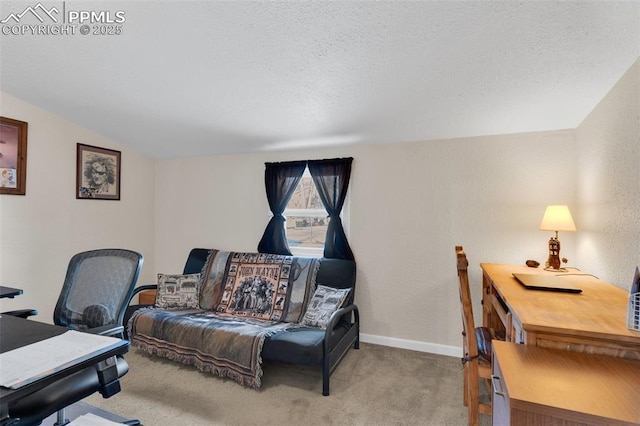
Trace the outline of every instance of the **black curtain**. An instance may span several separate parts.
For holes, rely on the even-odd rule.
[[[350,179],[351,165],[354,158],[340,158],[338,159],[308,160],[307,165],[316,186],[321,200],[329,215],[329,220],[324,249],[324,257],[351,260],[355,259],[346,237],[340,216],[345,199]]]
[[[307,162],[305,161],[297,161],[293,162],[271,163],[265,163],[265,181],[266,193],[270,209],[273,214],[258,245],[258,251],[262,253],[267,253],[287,255],[291,255],[289,247],[287,243],[285,224],[286,220],[282,214],[288,203],[304,172]]]

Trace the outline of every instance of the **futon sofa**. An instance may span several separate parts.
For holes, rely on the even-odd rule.
[[[158,274],[158,284],[139,286],[135,292],[156,289],[155,305],[130,305],[126,319],[127,335],[132,345],[148,353],[169,358],[236,381],[245,386],[260,388],[262,373],[261,360],[322,367],[323,395],[329,395],[329,380],[332,372],[350,348],[359,349],[359,313],[354,301],[356,266],[354,262],[346,260],[275,255],[260,253],[242,253],[196,248],[190,252],[181,275]]]

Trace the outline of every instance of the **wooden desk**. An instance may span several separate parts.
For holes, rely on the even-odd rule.
[[[521,265],[488,264],[482,262],[483,278],[483,325],[505,330],[509,341],[531,345],[622,357],[640,360],[640,331],[632,331],[626,327],[628,292],[588,275],[564,275],[583,290],[581,294],[575,294],[545,291],[527,290],[512,277],[513,272],[556,275],[562,273],[546,271]]]
[[[493,345],[493,412],[492,419],[494,425],[565,425],[640,425],[640,405],[638,401],[638,387],[640,383],[640,361],[623,359],[609,356],[578,353],[496,341]]]

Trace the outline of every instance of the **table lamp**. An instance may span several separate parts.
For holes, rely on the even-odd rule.
[[[561,260],[559,255],[560,251],[560,243],[558,239],[558,231],[576,231],[576,228],[567,205],[552,205],[547,207],[540,225],[539,229],[545,231],[555,231],[555,237],[551,237],[549,241],[549,256],[546,264],[546,268],[557,271],[561,270],[560,266]]]

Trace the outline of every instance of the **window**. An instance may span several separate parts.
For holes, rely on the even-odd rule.
[[[348,242],[343,223],[343,214],[347,200],[347,193],[353,157],[329,159],[281,162],[277,163],[265,163],[265,187],[272,216],[258,245],[258,250],[262,253],[268,253],[290,255],[293,251],[291,246],[296,247],[296,255],[324,256],[328,258],[353,260],[354,256]],[[313,189],[311,174],[318,184],[317,188]],[[305,175],[305,171],[308,166],[309,172]],[[328,216],[333,218],[329,223]],[[289,216],[290,222],[284,217]]]
[[[322,256],[326,237],[327,228],[329,220],[327,212],[322,203],[308,168],[307,167],[284,212],[286,220],[286,230],[287,242],[294,255]]]

